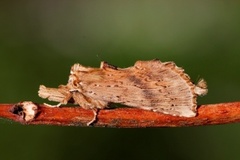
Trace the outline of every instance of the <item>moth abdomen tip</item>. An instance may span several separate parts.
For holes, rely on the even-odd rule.
[[[194,92],[198,95],[203,96],[207,94],[208,93],[207,84],[207,83],[204,79],[200,79],[196,85],[194,89]]]

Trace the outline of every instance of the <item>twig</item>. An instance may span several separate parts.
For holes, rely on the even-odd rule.
[[[198,107],[198,116],[191,118],[177,117],[154,112],[140,109],[132,108],[103,109],[98,112],[97,121],[90,126],[105,127],[130,128],[160,127],[177,127],[192,126],[211,125],[233,123],[240,122],[240,102],[233,102],[231,103],[224,103],[216,104],[202,105]],[[71,126],[86,126],[87,123],[92,120],[93,116],[93,112],[90,110],[86,110],[79,107],[71,107],[53,108],[47,107],[43,105],[38,105],[37,110],[37,115],[32,120],[28,121],[25,120],[20,112],[16,112],[16,105],[12,104],[0,104],[0,117],[9,119],[23,124],[48,125]]]

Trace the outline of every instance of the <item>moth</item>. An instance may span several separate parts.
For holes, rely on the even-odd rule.
[[[186,74],[182,68],[176,66],[174,62],[162,62],[156,59],[155,60],[145,61],[137,61],[133,66],[126,68],[120,68],[101,61],[100,68],[86,67],[80,64],[74,64],[71,68],[68,83],[65,85],[61,85],[57,88],[48,88],[41,84],[38,93],[40,97],[45,98],[51,101],[59,102],[58,106],[72,102],[80,106],[85,109],[91,109],[94,113],[94,117],[92,121],[87,124],[90,124],[96,120],[97,112],[99,109],[103,109],[109,106],[109,103],[120,103],[131,107],[135,107],[156,112],[160,112],[165,114],[169,114],[174,116],[189,117],[194,117],[197,113],[197,96],[204,96],[208,91],[206,82],[202,79],[195,85],[190,79],[190,77]]]

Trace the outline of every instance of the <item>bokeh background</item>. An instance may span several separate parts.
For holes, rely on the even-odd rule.
[[[138,0],[116,1],[112,0],[94,1],[62,1],[49,1],[45,0],[39,1],[0,1],[0,69],[1,77],[0,81],[1,91],[0,103],[15,103],[25,100],[30,100],[40,103],[47,102],[38,97],[37,93],[40,83],[52,87],[67,83],[70,66],[77,62],[89,66],[98,67],[102,60],[109,62],[120,67],[127,67],[133,65],[136,60],[148,60],[157,58],[163,61],[173,61],[179,66],[183,67],[195,83],[201,76],[207,80],[209,88],[209,94],[198,99],[199,104],[203,104],[236,101],[240,101],[240,77],[239,73],[240,63],[240,3],[236,1],[221,0],[217,1],[204,0],[200,1],[182,0],[184,1],[170,0],[157,1],[151,0],[146,1]],[[17,159],[53,160],[76,159],[120,160],[135,159],[141,160],[146,159],[176,159],[180,160],[191,159],[197,160],[208,159],[239,159],[240,133],[240,124],[235,124],[212,126],[177,128],[118,129],[85,127],[28,126],[24,126],[1,118],[0,123],[0,159],[6,159],[10,160]]]

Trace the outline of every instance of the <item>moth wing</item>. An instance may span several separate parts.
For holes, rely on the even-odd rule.
[[[154,111],[161,112],[167,114],[175,115],[179,116],[188,117],[192,117],[196,116],[196,110],[197,106],[196,103],[197,94],[194,90],[196,87],[191,81],[189,76],[186,74],[182,68],[176,66],[174,62],[165,62],[163,63],[158,60],[151,61],[137,61],[134,66],[142,70],[147,71],[146,73],[149,78],[148,81],[150,85],[154,88],[159,91],[158,98],[156,96],[152,96],[151,100],[152,104],[150,108]],[[147,92],[153,93],[149,87]]]
[[[190,80],[189,76],[185,74],[183,69],[178,67],[172,62],[167,62],[163,63],[158,60],[154,60],[152,61],[137,61],[134,66],[124,69],[113,69],[103,70],[99,81],[92,82],[86,85],[82,88],[85,95],[94,99],[97,99],[108,102],[121,103],[129,106],[136,107],[148,110],[152,110],[157,112],[161,112],[167,114],[186,117],[192,117],[196,115],[196,94],[194,91],[195,86]]]

